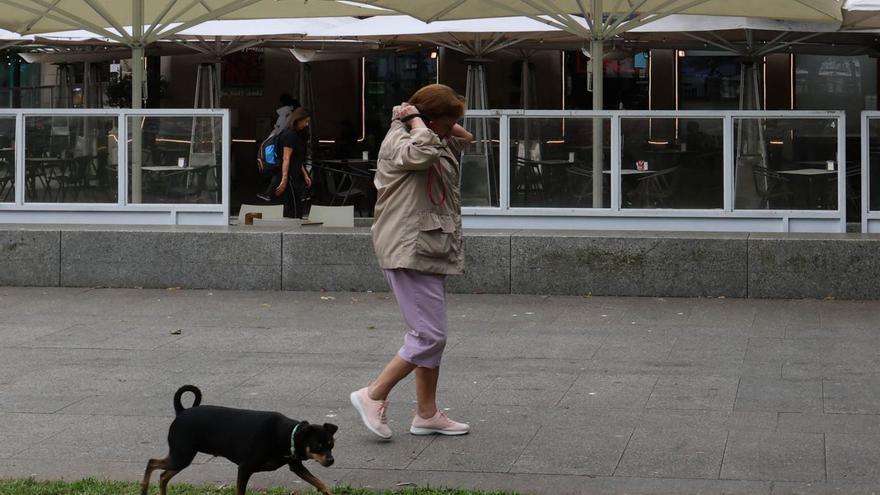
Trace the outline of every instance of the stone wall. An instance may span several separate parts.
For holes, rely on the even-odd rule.
[[[648,233],[547,231],[494,231],[468,230],[465,245],[467,274],[450,278],[450,291],[461,293],[498,293],[675,297],[721,297],[880,299],[880,236],[859,234],[800,235],[782,234]],[[388,289],[376,263],[368,228],[346,229],[283,227],[135,227],[17,226],[0,227],[0,285],[17,286],[200,288],[239,290],[282,290],[383,291]]]

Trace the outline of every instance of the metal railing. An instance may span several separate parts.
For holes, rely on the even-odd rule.
[[[570,111],[488,110],[467,112],[466,125],[482,129],[463,157],[463,221],[467,228],[494,228],[783,232],[846,232],[845,112],[763,111]],[[465,163],[485,164],[487,173],[469,173]],[[474,191],[486,191],[484,200],[470,201]],[[472,184],[486,176],[489,183]]]
[[[184,109],[84,109],[68,110],[0,110],[0,223],[155,224],[226,225],[229,218],[230,134],[228,110]]]

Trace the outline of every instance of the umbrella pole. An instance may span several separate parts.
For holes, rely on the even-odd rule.
[[[593,121],[593,142],[592,146],[593,164],[592,182],[593,188],[593,208],[603,208],[603,170],[604,166],[603,147],[603,120],[596,117]],[[603,110],[603,81],[604,73],[603,68],[604,48],[602,40],[594,38],[591,42],[591,51],[593,91],[593,111],[599,111]]]
[[[142,109],[144,72],[144,51],[143,47],[132,47],[132,109]]]
[[[142,138],[142,131],[140,123],[140,119],[129,120],[130,133],[132,138],[132,143],[130,160],[131,166],[131,203],[142,203],[142,175],[141,170],[143,161],[142,156],[143,145]],[[132,47],[132,109],[138,109],[142,108],[142,95],[144,75],[143,71],[144,57],[144,51],[143,47]]]
[[[532,104],[530,97],[531,88],[529,83],[530,76],[529,65],[529,58],[525,55],[522,60],[521,81],[521,102],[523,110],[531,108]]]
[[[132,48],[132,109],[142,109],[142,96],[144,76],[143,17],[144,0],[132,0],[132,37],[134,41]],[[130,160],[131,164],[131,173],[130,182],[132,203],[142,203],[142,152],[143,146],[140,119],[135,119],[129,131],[132,137],[132,143]],[[123,138],[122,143],[127,142]]]

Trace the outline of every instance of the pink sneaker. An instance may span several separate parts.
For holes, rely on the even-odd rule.
[[[358,412],[365,426],[372,432],[384,439],[389,439],[393,435],[387,424],[386,409],[389,402],[373,400],[369,398],[367,386],[350,394],[350,399],[352,404]]]
[[[411,425],[410,432],[415,435],[428,435],[432,434],[451,435],[463,435],[469,433],[469,425],[451,420],[442,411],[438,411],[435,415],[428,419],[421,418],[420,416],[416,415]]]

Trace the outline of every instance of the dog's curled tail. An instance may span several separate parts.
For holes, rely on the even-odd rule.
[[[180,414],[185,409],[181,402],[182,395],[186,392],[192,392],[195,396],[192,407],[195,407],[200,405],[202,397],[200,390],[194,385],[184,385],[178,389],[174,396],[173,401],[175,414]]]

